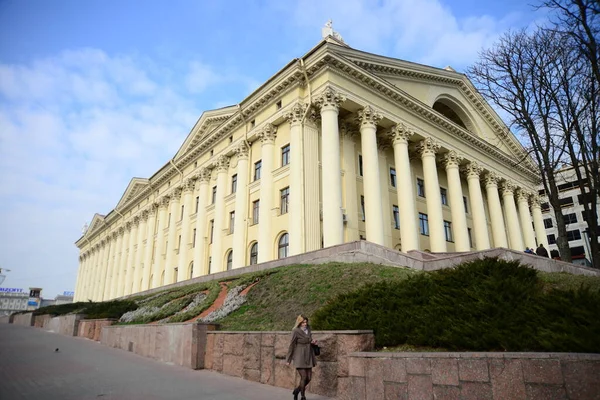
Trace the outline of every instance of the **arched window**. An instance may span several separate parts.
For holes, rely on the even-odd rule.
[[[278,247],[278,257],[279,259],[287,257],[289,254],[289,237],[288,233],[284,233],[280,238],[279,240]]]
[[[188,271],[188,279],[192,279],[193,275],[194,264],[193,261],[192,261],[189,266]]]
[[[250,251],[250,265],[252,265],[257,264],[258,250],[258,243],[256,242],[253,244],[252,245]]]
[[[232,260],[233,250],[229,250],[227,254],[227,270],[231,270],[232,268]]]

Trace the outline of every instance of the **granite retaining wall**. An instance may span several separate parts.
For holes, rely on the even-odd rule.
[[[19,325],[26,326],[33,326],[34,322],[34,318],[33,313],[24,313],[22,314],[17,314],[13,315],[13,319],[12,323]]]
[[[100,337],[102,328],[106,326],[110,326],[114,324],[118,320],[114,319],[84,319],[79,321],[77,336],[86,338],[92,340],[96,341],[100,341]]]

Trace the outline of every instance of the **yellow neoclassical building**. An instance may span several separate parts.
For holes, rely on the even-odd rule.
[[[548,247],[537,191],[538,172],[518,141],[466,77],[449,67],[441,69],[354,50],[334,35],[327,36],[304,56],[293,60],[239,104],[203,113],[173,159],[149,178],[133,178],[117,205],[106,215],[96,214],[82,237],[76,243],[80,250],[80,264],[74,300],[106,300],[196,277],[362,239],[405,252],[412,250],[429,250],[433,252],[461,252],[503,247],[521,250],[542,243]]]

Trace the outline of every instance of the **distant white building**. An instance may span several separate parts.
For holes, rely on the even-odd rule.
[[[0,316],[9,315],[16,312],[26,310],[29,297],[29,292],[23,289],[17,288],[0,288]]]
[[[560,192],[561,211],[566,224],[567,235],[573,263],[586,266],[591,266],[591,257],[590,238],[588,232],[588,224],[585,217],[583,202],[583,197],[579,185],[575,169],[572,167],[567,167],[557,171],[556,175],[557,185]],[[546,200],[542,204],[542,209],[549,247],[549,251],[559,251],[556,243],[558,232],[557,226],[554,214],[547,200],[543,186],[538,193]],[[600,200],[597,198],[598,209],[600,209]]]

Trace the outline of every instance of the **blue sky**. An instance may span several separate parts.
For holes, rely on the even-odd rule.
[[[12,269],[2,287],[42,287],[46,299],[74,289],[78,263],[78,250],[74,244],[85,221],[89,223],[95,212],[106,214],[116,205],[132,176],[147,177],[171,159],[203,111],[237,103],[296,56],[300,57],[320,41],[321,26],[331,17],[335,28],[352,48],[440,67],[450,65],[460,72],[475,61],[480,48],[490,46],[502,32],[544,20],[542,15],[522,1],[349,0],[291,1],[221,1],[0,0],[0,209],[0,267]]]

